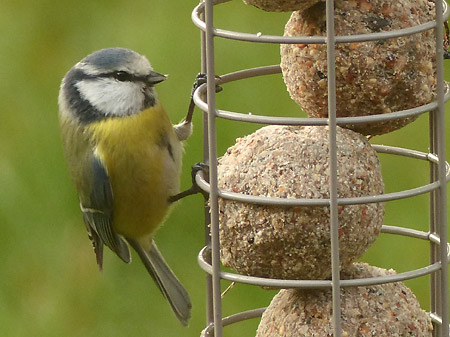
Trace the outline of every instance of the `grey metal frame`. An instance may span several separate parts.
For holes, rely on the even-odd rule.
[[[210,163],[209,178],[200,173],[196,175],[197,184],[210,195],[210,209],[205,209],[205,236],[206,246],[199,252],[198,261],[207,276],[207,326],[203,334],[223,337],[223,326],[260,316],[265,308],[246,311],[223,318],[222,313],[220,280],[224,279],[241,283],[280,288],[332,288],[333,302],[333,325],[335,337],[341,337],[340,304],[340,288],[393,282],[430,275],[431,318],[434,326],[433,337],[449,337],[449,291],[448,264],[450,260],[450,246],[447,242],[447,200],[446,185],[450,178],[450,165],[445,158],[445,102],[450,99],[450,91],[443,78],[443,26],[450,14],[447,4],[442,0],[436,0],[436,20],[403,30],[351,36],[334,36],[334,1],[326,1],[327,36],[315,36],[287,37],[237,32],[216,28],[214,24],[214,6],[231,0],[204,0],[192,11],[192,21],[201,30],[202,58],[202,70],[207,76],[207,83],[199,87],[194,94],[195,104],[204,111],[204,161]],[[245,195],[219,189],[217,179],[216,121],[217,117],[242,122],[285,125],[329,125],[330,199],[287,199]],[[218,197],[251,203],[282,206],[330,206],[332,280],[284,280],[253,277],[221,271],[220,257]],[[314,118],[275,117],[240,113],[216,108],[215,87],[217,83],[222,84],[247,78],[279,73],[281,68],[277,65],[242,70],[216,78],[214,43],[215,37],[259,43],[314,43],[327,45],[328,91],[328,119]],[[391,38],[418,33],[435,28],[436,38],[437,99],[433,102],[416,108],[375,116],[336,118],[335,47],[336,43],[368,41]],[[408,228],[383,225],[382,233],[400,235],[430,241],[430,262],[427,266],[394,275],[353,280],[341,280],[339,274],[338,224],[337,209],[339,205],[386,202],[427,193],[430,195],[430,228],[428,233]],[[376,152],[429,161],[430,182],[425,185],[401,191],[368,197],[354,198],[337,198],[337,170],[336,125],[353,124],[390,120],[410,116],[416,116],[429,112],[430,154],[397,147],[374,145]]]

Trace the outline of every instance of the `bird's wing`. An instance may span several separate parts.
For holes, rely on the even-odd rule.
[[[84,173],[87,183],[88,192],[84,198],[85,200],[81,200],[81,208],[88,232],[97,257],[97,262],[100,268],[102,267],[103,243],[107,246],[114,252],[124,261],[130,263],[130,254],[128,246],[123,238],[116,234],[112,226],[113,220],[113,193],[107,171],[99,158],[92,154],[91,160],[86,161],[88,167],[85,167]]]

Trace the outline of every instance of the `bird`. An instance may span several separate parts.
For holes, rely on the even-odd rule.
[[[102,269],[104,244],[126,263],[131,263],[130,246],[134,249],[158,287],[169,303],[175,315],[184,326],[188,325],[192,304],[188,293],[165,261],[153,238],[156,229],[164,222],[174,201],[178,200],[183,149],[183,143],[192,133],[192,108],[181,123],[173,125],[158,98],[154,87],[168,77],[155,71],[146,57],[130,49],[124,48],[107,48],[93,52],[74,65],[62,79],[58,97],[59,119],[63,149],[70,177],[76,188],[84,221],[95,252],[97,264]]]

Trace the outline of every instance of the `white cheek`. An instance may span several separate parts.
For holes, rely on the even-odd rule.
[[[141,111],[144,103],[144,95],[141,87],[139,84],[131,82],[121,82],[107,78],[102,79],[80,81],[76,85],[83,99],[87,100],[98,110],[107,115],[114,115],[119,116],[135,114]]]

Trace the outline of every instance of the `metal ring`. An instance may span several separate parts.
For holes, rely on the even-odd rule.
[[[316,206],[329,206],[331,199],[305,199],[307,198],[291,199],[274,197],[256,196],[233,192],[219,189],[218,196],[224,199],[260,205],[281,206],[279,207]],[[411,197],[427,193],[440,188],[440,181],[435,182],[410,189],[378,195],[360,197],[346,198],[338,198],[338,205],[352,205],[374,203],[392,201]],[[373,145],[374,149],[379,153],[383,153],[403,156],[412,158],[426,160],[438,165],[439,159],[433,154],[420,152],[413,150],[396,147],[380,145]],[[203,171],[199,171],[195,177],[197,185],[205,192],[210,193],[210,186],[203,175]],[[450,164],[446,161],[446,181],[450,182]]]
[[[265,307],[263,308],[253,309],[228,316],[222,319],[222,326],[225,326],[233,324],[242,321],[255,318],[260,317],[266,309]],[[201,337],[212,336],[215,334],[211,334],[214,330],[214,323],[211,323],[204,329],[201,335]]]
[[[233,31],[217,28],[213,28],[213,34],[218,37],[235,40],[251,42],[282,44],[326,44],[326,36],[305,36],[293,37],[270,35],[264,35],[260,33],[254,34]],[[415,34],[432,29],[436,27],[436,21],[434,20],[423,24],[403,29],[384,32],[373,33],[342,36],[335,36],[335,43],[348,43],[372,41],[377,40],[393,38]],[[203,1],[195,7],[191,15],[192,21],[197,27],[203,31],[206,31],[206,26],[205,21],[201,19],[201,15],[205,13],[205,3]],[[450,14],[447,3],[443,1],[443,12],[444,18],[446,21]],[[217,0],[214,5],[221,4],[231,0]]]
[[[265,124],[290,125],[321,126],[328,125],[328,118],[277,117],[252,114],[248,114],[219,109],[216,109],[216,117],[237,121],[252,123]],[[437,108],[438,104],[437,99],[430,103],[413,108],[389,113],[354,117],[340,117],[336,118],[337,125],[372,123],[382,122],[404,118],[415,117]],[[279,65],[272,65],[270,66],[258,67],[234,72],[220,76],[216,81],[218,85],[253,77],[275,74],[280,73],[281,69]],[[208,111],[208,103],[201,97],[205,97],[207,86],[203,84],[195,90],[193,97],[195,104],[203,111]],[[444,101],[447,102],[450,98],[450,89],[448,83],[446,83]]]
[[[240,322],[246,320],[257,318],[262,316],[267,307],[260,308],[249,310],[228,316],[222,319],[222,325],[223,327]],[[200,337],[214,336],[214,323],[210,323],[202,332]],[[436,313],[428,312],[428,314],[432,321],[438,324],[438,325],[442,325],[442,318],[438,315]]]
[[[273,288],[279,288],[283,289],[290,288],[315,289],[332,288],[332,280],[295,280],[273,279],[243,275],[222,271],[220,273],[221,278],[227,280],[235,282]],[[341,280],[341,286],[346,287],[367,286],[402,281],[427,275],[440,270],[441,266],[441,262],[437,262],[427,266],[409,271],[396,274],[378,277],[374,277],[357,279]],[[437,244],[441,243],[437,236],[424,232],[407,228],[383,225],[381,229],[382,233],[401,235],[419,239],[431,241]],[[198,264],[207,274],[212,274],[212,265],[208,263],[206,256],[210,253],[210,248],[206,246],[198,253]],[[450,244],[447,244],[447,263],[450,262]]]

